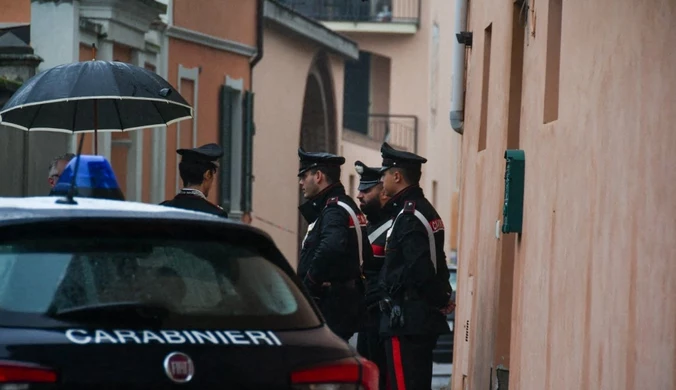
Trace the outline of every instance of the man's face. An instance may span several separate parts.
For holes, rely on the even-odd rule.
[[[299,179],[299,184],[303,192],[304,199],[310,199],[317,195],[320,191],[319,183],[320,179],[321,172],[319,171],[308,170],[301,175]]]
[[[383,172],[381,180],[385,194],[390,197],[394,196],[397,194],[399,187],[399,183],[401,180],[401,174],[398,170],[394,168],[390,168]]]
[[[58,160],[55,166],[50,173],[48,180],[50,187],[53,188],[58,181],[58,179],[68,163],[68,161],[62,160]]]
[[[381,208],[381,202],[380,197],[383,190],[383,183],[378,184],[358,193],[357,198],[358,199],[360,208],[363,213],[368,215],[377,211]]]

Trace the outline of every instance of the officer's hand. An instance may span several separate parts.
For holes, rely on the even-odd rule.
[[[449,301],[447,305],[441,308],[440,311],[445,315],[447,315],[451,313],[455,310],[456,306],[455,302],[453,301]]]
[[[380,289],[376,288],[368,288],[365,294],[365,303],[367,307],[370,307],[377,304],[378,303],[382,300],[382,294]]]
[[[313,281],[308,277],[307,276],[303,278],[303,283],[310,292],[310,296],[317,297],[321,296],[322,289],[322,285]]]

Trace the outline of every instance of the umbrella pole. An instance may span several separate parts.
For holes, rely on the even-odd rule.
[[[98,106],[97,101],[98,100],[94,99],[94,154],[98,156],[98,139],[97,135],[98,121]]]

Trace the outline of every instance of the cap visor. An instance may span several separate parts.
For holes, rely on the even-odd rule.
[[[358,191],[365,191],[377,185],[379,183],[377,182],[375,183],[360,183],[358,187]]]

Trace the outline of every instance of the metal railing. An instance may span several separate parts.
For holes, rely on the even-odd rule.
[[[362,134],[379,143],[386,142],[396,148],[410,152],[417,153],[417,143],[418,121],[417,116],[409,115],[371,114],[366,117],[363,115],[346,113],[344,117],[344,128],[354,132]]]
[[[293,10],[313,19],[321,21],[344,22],[356,22],[396,23],[419,24],[421,7],[421,0],[276,0]]]

